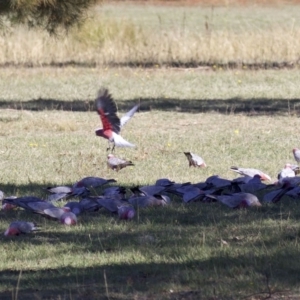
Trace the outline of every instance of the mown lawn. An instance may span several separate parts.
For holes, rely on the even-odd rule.
[[[51,68],[23,69],[1,69],[0,130],[0,189],[7,195],[32,195],[45,197],[44,188],[50,185],[71,184],[85,176],[97,176],[117,179],[117,184],[127,187],[154,183],[158,178],[168,178],[177,182],[199,182],[214,174],[230,179],[236,176],[228,169],[233,165],[262,169],[275,180],[278,172],[286,162],[293,162],[292,148],[299,146],[299,70],[268,71],[188,69],[96,69],[74,68],[59,69]],[[104,210],[79,216],[79,224],[71,228],[23,211],[0,212],[0,229],[3,233],[10,222],[17,219],[37,222],[41,229],[38,233],[8,239],[1,234],[0,291],[1,299],[261,299],[265,297],[299,299],[299,203],[295,200],[284,199],[276,204],[263,204],[262,209],[233,210],[219,203],[197,203],[183,204],[181,198],[173,197],[171,205],[163,208],[140,209],[132,222],[123,222]],[[120,115],[139,101],[142,106],[139,111],[121,133],[127,140],[137,145],[137,149],[117,149],[116,154],[133,161],[136,165],[116,173],[106,168],[106,141],[94,136],[94,129],[99,126],[100,120],[94,109],[94,99],[100,86],[108,87],[119,105]],[[208,165],[206,169],[191,169],[182,151],[192,151],[202,156]]]

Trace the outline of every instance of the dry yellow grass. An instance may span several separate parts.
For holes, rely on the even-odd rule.
[[[80,28],[74,28],[68,35],[57,38],[50,37],[44,31],[29,31],[25,28],[21,27],[6,30],[0,37],[0,64],[20,64],[37,66],[48,64],[68,64],[73,63],[87,65],[105,65],[109,64],[132,65],[151,65],[160,64],[176,65],[181,64],[190,65],[209,64],[270,64],[283,63],[287,65],[297,64],[299,59],[300,37],[300,24],[297,17],[300,7],[281,4],[274,6],[225,6],[221,7],[185,6],[155,6],[147,5],[141,6],[120,4],[116,5],[105,4],[95,8],[86,23]]]

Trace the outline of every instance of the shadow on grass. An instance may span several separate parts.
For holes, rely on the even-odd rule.
[[[300,202],[285,199],[276,205],[265,205],[259,210],[232,210],[218,203],[193,203],[186,205],[177,200],[168,207],[144,209],[139,211],[139,217],[128,223],[119,221],[116,216],[104,211],[97,212],[80,216],[80,226],[66,230],[58,223],[46,220],[39,216],[22,211],[0,212],[2,222],[18,217],[20,219],[32,219],[41,225],[41,231],[11,239],[0,236],[0,242],[3,247],[20,247],[20,256],[27,246],[55,245],[55,256],[46,259],[58,261],[68,251],[70,255],[85,260],[85,255],[94,255],[93,266],[81,267],[72,267],[62,259],[60,267],[51,268],[51,263],[42,269],[34,251],[29,264],[34,268],[26,268],[20,273],[21,267],[15,266],[13,270],[3,267],[0,273],[0,299],[12,299],[12,290],[16,289],[17,282],[20,275],[19,299],[173,299],[240,299],[254,293],[266,296],[284,291],[298,291],[300,277],[299,228],[284,222],[297,221],[300,217]],[[32,184],[15,187],[11,185],[1,185],[0,189],[8,193],[16,189],[23,195],[30,195],[34,191],[43,194],[43,188],[48,185]],[[278,223],[283,222],[283,227],[276,227],[261,225],[266,219]],[[104,262],[102,255],[120,257],[118,261],[111,263]],[[234,242],[232,238],[235,234],[244,235],[244,239]],[[229,242],[229,246],[221,246],[220,241],[221,237]],[[263,237],[251,240],[252,235]],[[203,241],[203,231],[207,235]],[[92,223],[98,226],[88,226]]]
[[[270,99],[266,98],[250,99],[237,98],[225,99],[194,99],[160,98],[145,98],[122,100],[117,100],[118,108],[123,111],[127,111],[134,105],[137,103],[141,103],[141,111],[158,110],[197,113],[215,112],[224,114],[237,113],[244,113],[249,115],[296,114],[300,113],[300,99]],[[51,110],[78,111],[94,111],[94,101],[82,100],[75,100],[67,101],[52,99],[35,99],[21,102],[17,100],[11,101],[5,101],[4,99],[0,101],[0,109],[7,109],[30,110],[34,111]]]
[[[297,289],[300,278],[300,272],[299,254],[281,251],[271,256],[265,255],[256,256],[246,255],[240,255],[233,258],[225,254],[205,260],[195,260],[178,263],[126,263],[98,265],[96,261],[93,267],[80,268],[64,267],[54,269],[34,270],[18,271],[4,270],[0,272],[1,285],[11,287],[7,290],[15,288],[20,275],[19,295],[20,299],[175,299],[243,299],[252,294],[258,294],[262,296],[275,295],[279,293],[288,293]],[[12,291],[0,292],[1,299],[11,299]],[[249,282],[249,273],[256,273],[258,282]],[[248,299],[267,299],[265,298],[252,298]],[[285,259],[288,254],[290,261]],[[290,260],[296,263],[291,264]],[[283,290],[282,286],[287,286]],[[296,297],[290,299],[300,299]],[[229,290],[226,286],[230,285]]]

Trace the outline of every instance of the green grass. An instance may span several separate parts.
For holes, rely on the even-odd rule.
[[[47,194],[43,189],[49,185],[71,184],[85,176],[97,176],[116,179],[119,185],[128,187],[139,184],[152,184],[159,178],[166,177],[177,182],[199,182],[214,174],[233,179],[236,175],[228,169],[233,165],[260,168],[275,180],[277,173],[286,162],[293,162],[292,148],[299,146],[299,70],[263,71],[217,71],[178,69],[64,69],[47,68],[31,69],[1,69],[0,130],[0,189],[7,195],[33,195],[43,197]],[[10,222],[17,219],[37,222],[41,228],[38,233],[7,239],[1,234],[0,299],[77,299],[261,299],[265,297],[297,299],[300,295],[299,284],[299,202],[285,199],[277,204],[264,204],[261,209],[247,210],[232,210],[219,203],[204,204],[200,203],[183,204],[180,199],[173,197],[171,205],[163,208],[139,210],[137,218],[130,222],[122,222],[108,212],[103,211],[79,216],[79,225],[70,228],[21,210],[9,212],[0,211],[0,231],[4,232]],[[136,165],[116,173],[106,168],[106,141],[95,136],[94,129],[99,126],[100,120],[94,109],[94,99],[100,84],[109,87],[122,114],[136,102],[141,102],[141,109],[123,130],[122,135],[129,141],[137,145],[137,149],[117,149],[116,154],[133,161]],[[206,169],[190,169],[183,151],[192,151],[202,156],[208,165]]]

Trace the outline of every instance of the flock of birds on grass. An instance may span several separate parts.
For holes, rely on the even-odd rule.
[[[168,206],[171,202],[170,194],[181,198],[184,203],[188,203],[197,201],[206,203],[215,202],[220,202],[231,208],[243,208],[262,205],[256,194],[262,191],[266,191],[262,199],[263,202],[277,202],[285,195],[294,198],[300,198],[300,176],[296,176],[300,171],[298,164],[287,163],[279,173],[276,182],[267,184],[262,182],[267,181],[271,182],[271,177],[260,170],[251,168],[231,167],[231,170],[241,175],[240,177],[230,180],[214,175],[201,182],[193,184],[189,182],[183,183],[176,183],[166,178],[158,179],[155,184],[140,187],[136,186],[129,189],[119,186],[109,186],[104,189],[105,185],[117,182],[113,179],[105,179],[98,177],[86,177],[70,186],[47,187],[45,191],[49,194],[43,199],[34,196],[14,197],[16,196],[4,197],[4,193],[0,190],[0,200],[2,200],[2,210],[10,210],[18,208],[22,208],[27,211],[38,214],[50,219],[56,220],[65,225],[77,225],[77,217],[86,212],[92,212],[105,209],[117,215],[122,220],[130,220],[134,218],[137,208],[141,209],[156,206]],[[125,140],[120,134],[120,130],[133,116],[140,105],[136,105],[120,119],[117,115],[117,106],[107,89],[100,89],[96,102],[96,108],[102,122],[103,127],[95,130],[96,135],[107,139],[109,144],[107,150],[112,150],[107,159],[107,166],[113,170],[117,171],[134,164],[130,161],[116,157],[113,153],[115,147],[134,147],[134,145]],[[3,234],[7,236],[14,236],[38,230],[37,226],[34,222],[20,221],[13,221]],[[190,152],[184,152],[190,166],[202,168],[207,166],[200,156]],[[300,163],[300,149],[294,148],[293,153],[296,163]],[[68,202],[63,206],[57,206],[53,203],[62,200],[67,200],[73,198],[78,200]],[[95,191],[97,195],[92,195],[90,191]],[[101,192],[96,191],[100,188]]]

